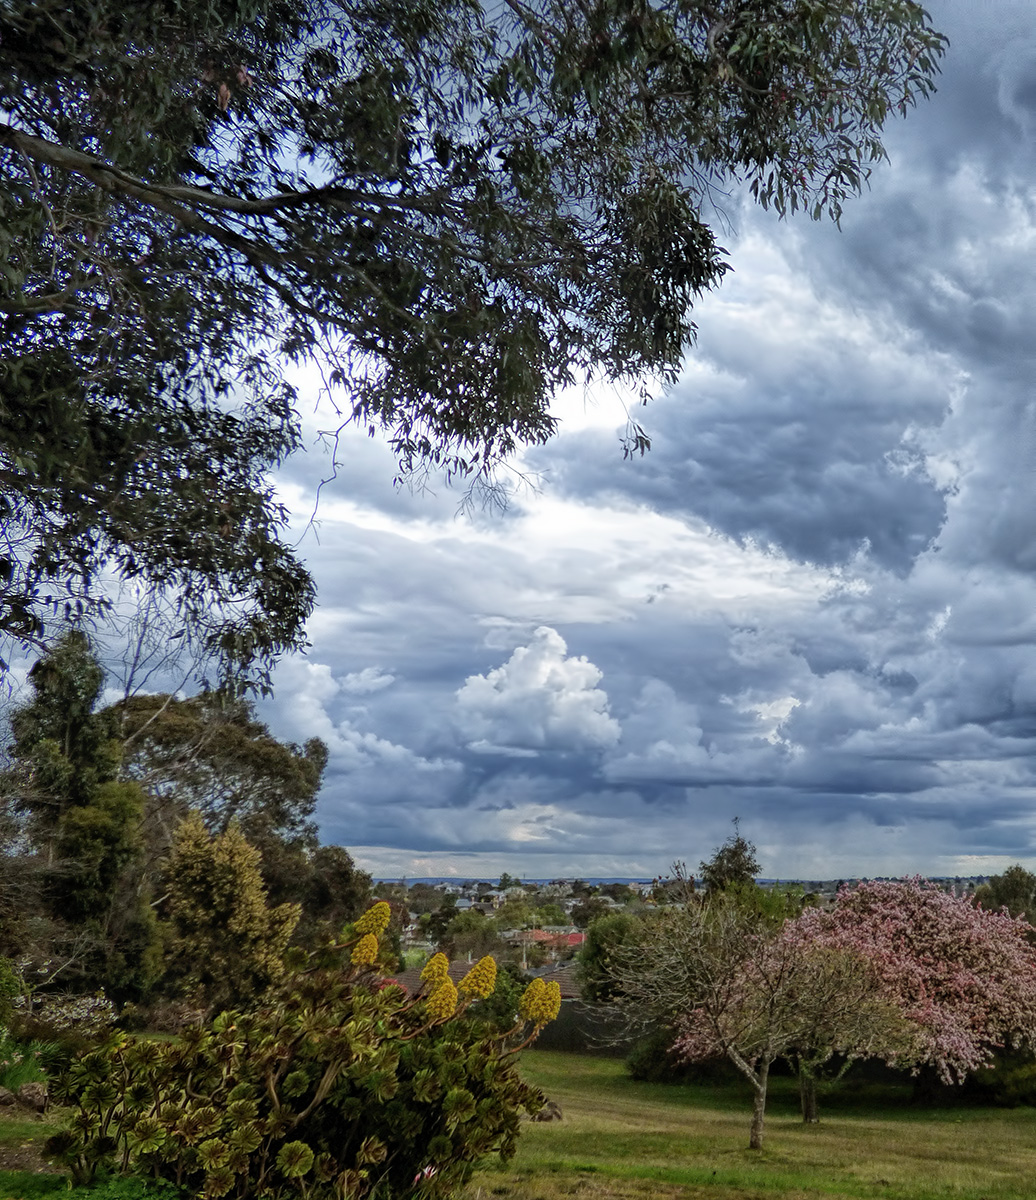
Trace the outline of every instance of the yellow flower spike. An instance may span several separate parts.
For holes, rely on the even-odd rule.
[[[448,961],[445,955],[440,952],[432,956],[422,970],[420,976],[421,981],[431,983],[435,986],[443,980],[448,978]]]
[[[561,1000],[560,986],[556,980],[546,984],[541,978],[534,978],[525,990],[519,1008],[519,1013],[522,1018],[533,1023],[539,1027],[555,1019],[559,1015]]]
[[[553,980],[547,984],[547,992],[545,1008],[545,1022],[554,1021],[559,1014],[561,1003],[561,993],[559,981]]]
[[[361,937],[351,954],[351,963],[355,966],[368,966],[373,964],[377,961],[378,953],[378,939],[374,934],[368,933]]]
[[[448,976],[439,982],[426,1000],[426,1011],[431,1021],[444,1021],[454,1014],[458,1000],[458,990]]]
[[[383,933],[390,921],[391,913],[389,904],[384,901],[379,901],[366,911],[355,923],[354,928],[355,932],[361,935],[372,935],[376,937]]]
[[[458,986],[459,993],[479,999],[484,999],[491,995],[495,989],[496,984],[497,968],[494,959],[490,956],[483,956],[461,980]]]
[[[542,979],[538,977],[532,980],[523,993],[519,1007],[519,1014],[523,1019],[539,1023],[539,1014],[547,993],[546,985]]]

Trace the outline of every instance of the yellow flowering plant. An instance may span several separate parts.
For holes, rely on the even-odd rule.
[[[444,979],[448,978],[448,961],[445,955],[440,952],[432,956],[421,971],[420,978],[422,982],[434,985]]]
[[[475,1165],[489,1153],[512,1156],[520,1128],[519,1112],[538,1112],[543,1096],[520,1079],[508,1036],[488,1036],[485,1023],[462,1018],[466,1007],[489,988],[497,969],[489,958],[467,971],[463,1002],[441,954],[425,969],[427,994],[412,997],[377,973],[378,936],[369,928],[353,944],[329,944],[315,952],[289,951],[284,978],[258,1009],[221,1015],[170,1044],[138,1041],[126,1035],[76,1059],[63,1079],[53,1081],[53,1095],[73,1110],[71,1121],[49,1146],[81,1184],[89,1183],[98,1170],[172,1181],[200,1200],[250,1200],[261,1193],[268,1200],[339,1200],[344,1195],[357,1200],[449,1200],[462,1193]],[[541,985],[536,1015],[546,1015],[550,991]]]
[[[370,966],[377,962],[379,950],[378,938],[371,932],[361,937],[352,951],[350,960],[353,966]]]
[[[425,1005],[426,1012],[432,1021],[439,1022],[447,1020],[456,1012],[458,1001],[458,990],[448,976],[438,982],[427,998]]]
[[[389,904],[385,901],[378,901],[370,908],[355,922],[353,927],[356,934],[363,936],[368,935],[380,936],[388,926],[391,916],[391,910]]]
[[[486,999],[492,994],[496,986],[497,974],[497,966],[492,956],[484,956],[467,972],[458,985],[459,992],[464,996],[476,999]]]

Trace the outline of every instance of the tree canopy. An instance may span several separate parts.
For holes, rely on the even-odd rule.
[[[975,890],[973,901],[985,908],[995,910],[1005,907],[1012,917],[1023,916],[1031,925],[1036,917],[1036,876],[1026,870],[1018,863],[1007,868],[1002,874],[992,876]]]
[[[746,887],[751,888],[760,869],[760,865],[756,857],[756,847],[741,835],[738,818],[734,818],[734,832],[721,846],[716,848],[711,859],[702,861],[700,865],[702,883],[707,893],[721,892],[731,888]]]
[[[341,846],[320,845],[313,814],[327,750],[317,738],[302,748],[275,740],[246,699],[208,691],[185,699],[162,694],[138,696],[101,708],[105,674],[87,637],[72,630],[28,674],[33,695],[11,712],[12,744],[0,753],[0,954],[14,953],[78,992],[100,985],[116,998],[148,1001],[158,989],[168,996],[226,986],[233,975],[204,939],[230,939],[231,954],[244,954],[234,937],[317,945],[363,910],[372,882]],[[204,962],[207,983],[183,966],[185,958]],[[177,889],[186,878],[197,893],[193,910]],[[198,935],[204,912],[211,912],[210,931]],[[242,965],[247,979],[264,975]],[[267,916],[292,912],[291,922]]]
[[[1036,953],[1026,934],[1031,930],[1025,920],[974,906],[967,897],[953,896],[922,879],[899,881],[872,881],[841,892],[833,910],[806,909],[796,923],[796,937],[805,945],[830,947],[864,955],[879,974],[883,992],[918,1030],[912,1062],[931,1064],[945,1082],[959,1082],[966,1074],[991,1062],[994,1048],[1006,1045],[1036,1046]],[[911,1058],[896,1052],[889,1059],[909,1063]]]
[[[894,1004],[881,995],[879,975],[861,952],[789,935],[797,924],[743,903],[736,891],[719,892],[683,906],[668,906],[613,932],[610,946],[584,974],[598,995],[623,1007],[631,1026],[658,1024],[670,1031],[671,1054],[684,1062],[726,1057],[752,1086],[754,1104],[749,1147],[762,1149],[769,1076],[774,1061],[783,1058],[813,1072],[837,1053],[852,1058],[903,1043],[908,1023]],[[603,934],[604,921],[592,927]],[[601,995],[602,980],[609,991]]]
[[[158,693],[131,697],[114,707],[123,743],[123,776],[139,781],[152,798],[155,816],[170,827],[191,808],[200,813],[210,831],[224,832],[235,820],[249,839],[257,843],[269,832],[282,837],[302,836],[309,828],[328,753],[321,739],[309,739],[303,748],[278,741],[257,717],[250,701],[210,690],[185,699]]]
[[[430,467],[477,478],[522,444],[543,441],[555,430],[548,402],[560,386],[595,377],[652,387],[673,380],[694,333],[691,305],[729,269],[711,221],[725,188],[740,181],[763,206],[837,216],[881,156],[884,120],[930,92],[944,40],[913,0],[590,0],[302,0],[215,0],[196,6],[165,0],[6,0],[0,17],[0,631],[29,642],[45,637],[48,624],[103,602],[102,569],[172,590],[186,622],[230,668],[246,667],[299,644],[313,597],[311,578],[283,539],[284,519],[266,474],[299,444],[297,398],[281,364],[318,361],[340,425],[352,420],[386,432],[404,473]],[[644,432],[633,426],[629,449],[645,449]]]

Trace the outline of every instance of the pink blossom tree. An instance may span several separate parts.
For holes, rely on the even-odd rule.
[[[642,923],[639,934],[618,948],[610,964],[617,983],[616,1001],[643,1019],[651,1018],[675,1030],[672,1053],[689,1062],[722,1055],[728,1058],[750,1083],[754,1094],[749,1147],[762,1149],[770,1067],[778,1057],[818,1064],[839,1053],[855,1057],[901,1042],[909,1034],[897,1008],[882,997],[877,978],[866,958],[853,950],[811,944],[785,932],[791,924],[768,920],[731,895],[667,910]]]
[[[917,878],[895,882],[867,882],[841,892],[832,910],[808,909],[786,927],[785,936],[805,946],[851,951],[866,958],[879,978],[883,996],[892,1002],[917,1032],[908,1042],[871,1051],[891,1063],[915,1066],[931,1064],[946,1083],[961,1082],[967,1073],[991,1063],[993,1049],[1005,1045],[1036,1045],[1036,951],[1025,935],[1032,930],[1023,919],[973,906],[967,898],[950,895],[924,879]]]

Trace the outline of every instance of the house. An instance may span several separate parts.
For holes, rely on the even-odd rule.
[[[569,961],[562,963],[552,963],[540,968],[529,969],[527,974],[541,978],[546,982],[558,982],[562,1000],[579,1000],[581,993],[578,964]]]

